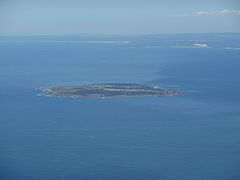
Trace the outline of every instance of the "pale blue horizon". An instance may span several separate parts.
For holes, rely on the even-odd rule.
[[[235,0],[210,0],[194,1],[185,0],[181,1],[173,0],[165,1],[143,0],[135,1],[137,0],[128,1],[124,0],[120,2],[113,0],[104,0],[100,2],[96,0],[83,1],[69,0],[54,0],[50,1],[42,0],[24,0],[20,1],[14,0],[0,1],[0,35],[51,35],[74,34],[148,34],[203,33],[239,32],[240,32],[240,4]]]

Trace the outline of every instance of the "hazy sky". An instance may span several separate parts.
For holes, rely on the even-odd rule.
[[[55,34],[79,34],[83,33],[94,34],[135,34],[170,33],[226,32],[240,32],[240,0],[0,0],[0,35],[20,35]]]

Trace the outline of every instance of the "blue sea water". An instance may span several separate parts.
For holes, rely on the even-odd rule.
[[[111,44],[93,44],[58,42],[0,42],[0,180],[7,180],[110,180],[227,180],[240,180],[240,97],[239,93],[240,85],[240,50],[233,49],[213,48],[141,47],[112,46]],[[107,98],[103,99],[91,98],[75,99],[37,96],[40,91],[34,88],[64,85],[75,85],[104,82],[120,82],[151,83],[178,89],[182,91],[182,95],[171,97],[155,97]]]

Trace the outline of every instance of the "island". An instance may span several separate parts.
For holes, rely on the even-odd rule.
[[[42,95],[46,96],[67,97],[77,98],[90,97],[98,97],[102,98],[115,97],[130,97],[151,96],[172,96],[177,95],[181,92],[180,91],[171,89],[163,89],[157,86],[153,86],[144,84],[130,83],[102,83],[98,84],[89,84],[85,85],[69,86],[61,86],[45,88],[41,88],[42,92]]]

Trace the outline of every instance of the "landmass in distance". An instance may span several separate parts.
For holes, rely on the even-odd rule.
[[[103,97],[101,98],[110,97],[130,97],[151,96],[172,96],[177,95],[181,92],[180,91],[171,89],[164,89],[160,88],[157,86],[153,86],[144,84],[128,83],[103,83],[99,84],[90,84],[86,85],[68,86],[61,86],[45,88],[41,88],[42,92],[42,95],[47,96],[68,97],[76,98],[89,97]]]

